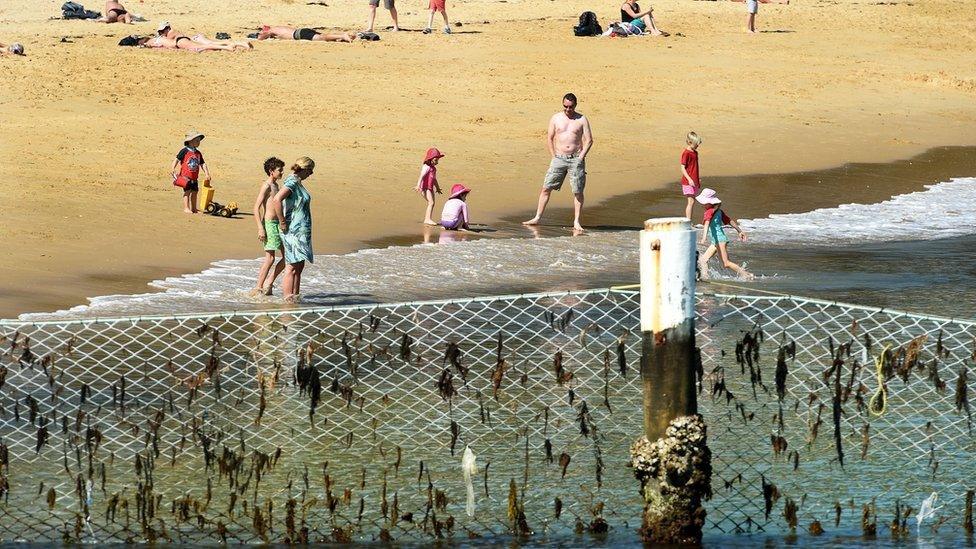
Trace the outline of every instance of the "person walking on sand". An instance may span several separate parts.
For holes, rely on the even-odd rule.
[[[702,190],[696,200],[705,206],[703,219],[703,230],[698,244],[704,245],[706,241],[706,236],[711,238],[711,244],[699,259],[698,264],[702,279],[709,279],[707,263],[717,250],[719,251],[723,266],[735,272],[741,277],[747,279],[752,279],[753,275],[729,259],[727,248],[728,238],[724,231],[724,225],[729,224],[738,232],[740,241],[746,241],[746,234],[735,219],[730,218],[721,208],[721,201],[714,190],[707,188]]]
[[[284,249],[279,228],[279,222],[276,217],[271,202],[280,190],[278,182],[283,175],[284,162],[276,157],[270,157],[264,163],[264,168],[267,178],[258,191],[253,210],[253,215],[258,227],[258,240],[263,243],[265,256],[260,268],[255,288],[251,292],[251,296],[262,295],[271,295],[274,281],[281,273],[285,267]],[[275,264],[276,254],[279,250],[282,258]]]
[[[365,32],[373,32],[376,14],[376,13],[380,0],[368,0],[369,2],[370,9],[367,22],[367,28]],[[393,23],[392,31],[399,31],[400,29],[398,23],[398,15],[394,0],[383,0],[385,9],[389,10]]]
[[[177,153],[171,168],[171,173],[174,185],[183,189],[183,199],[184,213],[197,213],[197,193],[199,189],[198,181],[199,171],[203,171],[208,182],[211,180],[211,175],[202,155],[198,148],[205,136],[201,132],[191,131],[186,134],[183,148]]]
[[[574,197],[574,230],[580,232],[584,230],[581,224],[581,214],[584,201],[584,190],[586,177],[585,166],[585,158],[593,144],[593,140],[589,121],[583,114],[576,112],[577,98],[573,93],[567,93],[563,98],[563,110],[550,118],[547,134],[547,147],[551,157],[550,165],[545,177],[539,197],[536,215],[531,219],[523,222],[524,225],[538,225],[550,198],[551,192],[561,188],[568,174],[570,178],[571,187]]]
[[[307,157],[299,157],[291,167],[292,174],[287,177],[273,200],[275,218],[278,222],[284,246],[284,255],[286,263],[282,282],[284,301],[290,303],[297,302],[301,287],[301,278],[306,262],[312,263],[314,258],[311,241],[311,225],[310,195],[302,183],[314,173],[315,162]]]
[[[133,24],[133,17],[120,2],[110,0],[105,3],[105,16],[93,20],[93,21],[107,24],[116,23]]]
[[[625,22],[629,23],[643,32],[648,32],[653,35],[666,37],[671,35],[669,33],[659,30],[656,26],[653,17],[653,8],[650,8],[645,11],[641,11],[639,5],[636,0],[625,0],[620,9],[621,22]]]
[[[266,40],[270,39],[289,40],[346,42],[352,42],[356,39],[356,35],[346,32],[330,33],[326,34],[310,28],[299,28],[287,26],[273,26],[263,25],[259,31],[257,37],[258,40]]]
[[[420,174],[414,190],[422,195],[427,204],[423,223],[427,225],[438,225],[438,223],[433,221],[432,216],[435,205],[435,194],[441,194],[442,192],[437,181],[436,170],[436,166],[440,158],[444,156],[437,148],[429,148],[426,153],[425,158],[421,167]]]
[[[747,9],[747,32],[752,33],[756,33],[755,23],[755,19],[758,12],[759,4],[762,3],[789,4],[789,0],[731,0],[735,2],[745,2]]]
[[[429,35],[432,31],[432,26],[436,12],[441,12],[444,21],[443,34],[451,34],[451,30],[450,25],[446,11],[446,0],[430,0],[428,8],[430,11],[427,26],[422,32]]]
[[[685,217],[691,221],[695,199],[700,189],[699,163],[697,150],[703,140],[693,131],[687,134],[686,139],[686,147],[682,152],[680,159],[682,178],[681,184],[683,196],[687,198],[687,203],[685,213]]]

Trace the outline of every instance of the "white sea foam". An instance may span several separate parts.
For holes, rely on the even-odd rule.
[[[873,242],[928,240],[973,234],[976,230],[974,222],[976,209],[976,178],[961,178],[926,186],[925,190],[896,196],[884,202],[873,204],[848,204],[796,214],[775,214],[763,219],[742,221],[743,228],[764,244],[786,244],[811,243],[827,245],[837,245]]]
[[[362,250],[344,255],[318,255],[314,264],[306,266],[302,284],[303,303],[309,305],[374,302],[492,294],[504,289],[528,290],[573,289],[597,278],[625,281],[637,279],[637,231],[593,232],[581,237],[560,237],[540,239],[510,238],[487,238],[468,241]],[[850,245],[855,243],[944,238],[976,233],[972,212],[976,210],[976,178],[964,178],[929,186],[925,190],[895,197],[875,205],[852,204],[808,212],[741,221],[751,237],[749,243],[734,245],[746,247],[817,245]],[[24,319],[187,313],[269,308],[278,302],[277,298],[255,299],[248,297],[260,260],[222,260],[200,273],[168,278],[149,284],[157,292],[134,295],[114,295],[91,298],[90,304],[55,313],[23,315]]]

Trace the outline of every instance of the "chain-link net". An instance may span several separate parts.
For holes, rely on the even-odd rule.
[[[607,530],[636,536],[642,503],[629,464],[628,446],[642,431],[638,294],[628,291],[596,291],[259,313],[0,324],[0,540],[137,541],[143,540],[261,542],[461,539],[531,533],[553,537]],[[940,516],[959,518],[974,449],[968,421],[967,382],[956,382],[972,352],[973,324],[788,298],[700,296],[698,329],[704,369],[699,405],[710,426],[715,495],[707,506],[710,533],[784,529],[786,500],[797,502],[799,521],[832,519],[839,505],[844,526],[860,525],[861,506],[874,500],[878,511],[898,499],[914,506],[932,490],[943,496]],[[888,345],[891,349],[881,374],[888,399],[878,417],[867,411],[879,380],[874,360]]]

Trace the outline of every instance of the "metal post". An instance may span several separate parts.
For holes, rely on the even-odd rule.
[[[701,502],[711,494],[711,476],[710,451],[707,446],[707,431],[703,418],[697,414],[696,388],[695,297],[696,232],[686,218],[647,219],[640,235],[641,325],[643,336],[641,371],[644,392],[643,397],[644,435],[631,446],[632,464],[645,501],[641,531],[643,541],[661,544],[699,544],[706,514]]]
[[[697,413],[694,366],[695,334],[695,272],[696,232],[687,218],[647,219],[640,234],[641,329],[643,334],[641,369],[644,391],[644,419],[645,435],[652,441],[664,436],[669,422],[677,418]]]

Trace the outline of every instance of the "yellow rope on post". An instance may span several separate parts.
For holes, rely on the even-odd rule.
[[[887,344],[881,354],[875,358],[877,379],[878,379],[878,389],[869,401],[868,407],[869,413],[877,417],[881,416],[886,412],[887,406],[887,392],[884,381],[883,370],[884,363],[890,347]]]

